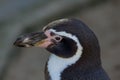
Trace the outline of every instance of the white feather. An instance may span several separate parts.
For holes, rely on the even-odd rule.
[[[77,44],[78,49],[77,50],[75,55],[69,58],[64,58],[57,56],[53,54],[51,55],[48,62],[48,66],[46,67],[48,67],[48,71],[50,75],[52,80],[61,80],[61,76],[60,78],[62,72],[65,70],[63,69],[65,69],[69,66],[75,63],[76,63],[77,60],[81,57],[83,48],[82,47],[77,37],[69,33],[63,32],[65,31],[59,32],[55,31],[57,30],[51,29],[48,31],[54,32],[56,34],[63,36],[65,36],[74,40]]]
[[[29,38],[28,37],[24,39],[23,42],[23,43],[28,42]]]

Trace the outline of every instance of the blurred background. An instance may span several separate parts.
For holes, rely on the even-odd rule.
[[[50,22],[57,19],[66,18],[76,18],[80,19],[84,22],[94,31],[98,38],[100,43],[101,49],[101,54],[102,64],[104,68],[112,80],[120,80],[120,0],[0,0],[0,80],[44,80],[44,69],[45,63],[48,58],[50,54],[45,50],[38,48],[18,48],[14,46],[13,47],[13,43],[18,36],[27,33],[37,31],[39,31],[46,25]]]

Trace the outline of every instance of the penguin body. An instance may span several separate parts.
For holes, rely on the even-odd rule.
[[[106,73],[102,67],[101,65],[100,54],[100,49],[98,41],[94,33],[81,21],[77,19],[59,19],[61,20],[57,20],[50,23],[44,27],[42,35],[42,41],[40,37],[39,38],[39,33],[32,33],[32,39],[30,34],[23,36],[16,40],[15,45],[25,47],[37,46],[38,47],[43,47],[52,53],[48,60],[46,64],[45,71],[45,80],[110,80]],[[27,41],[25,41],[26,39],[27,37]]]

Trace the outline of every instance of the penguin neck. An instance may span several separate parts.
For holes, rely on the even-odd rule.
[[[64,70],[70,66],[76,63],[80,58],[82,54],[82,48],[80,45],[79,48],[77,50],[75,55],[69,58],[64,58],[57,56],[54,54],[52,54],[49,58],[47,66],[49,74],[51,78],[51,80],[61,80],[61,75]]]

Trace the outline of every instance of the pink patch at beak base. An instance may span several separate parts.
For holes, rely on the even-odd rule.
[[[53,36],[49,33],[51,33],[48,29],[47,31],[46,29],[45,34],[47,37],[47,38],[43,40],[36,43],[35,46],[38,47],[46,48],[50,45],[54,44],[56,42],[60,42],[62,39],[62,37],[58,35],[53,35]],[[54,41],[54,42],[53,43],[53,41]]]

